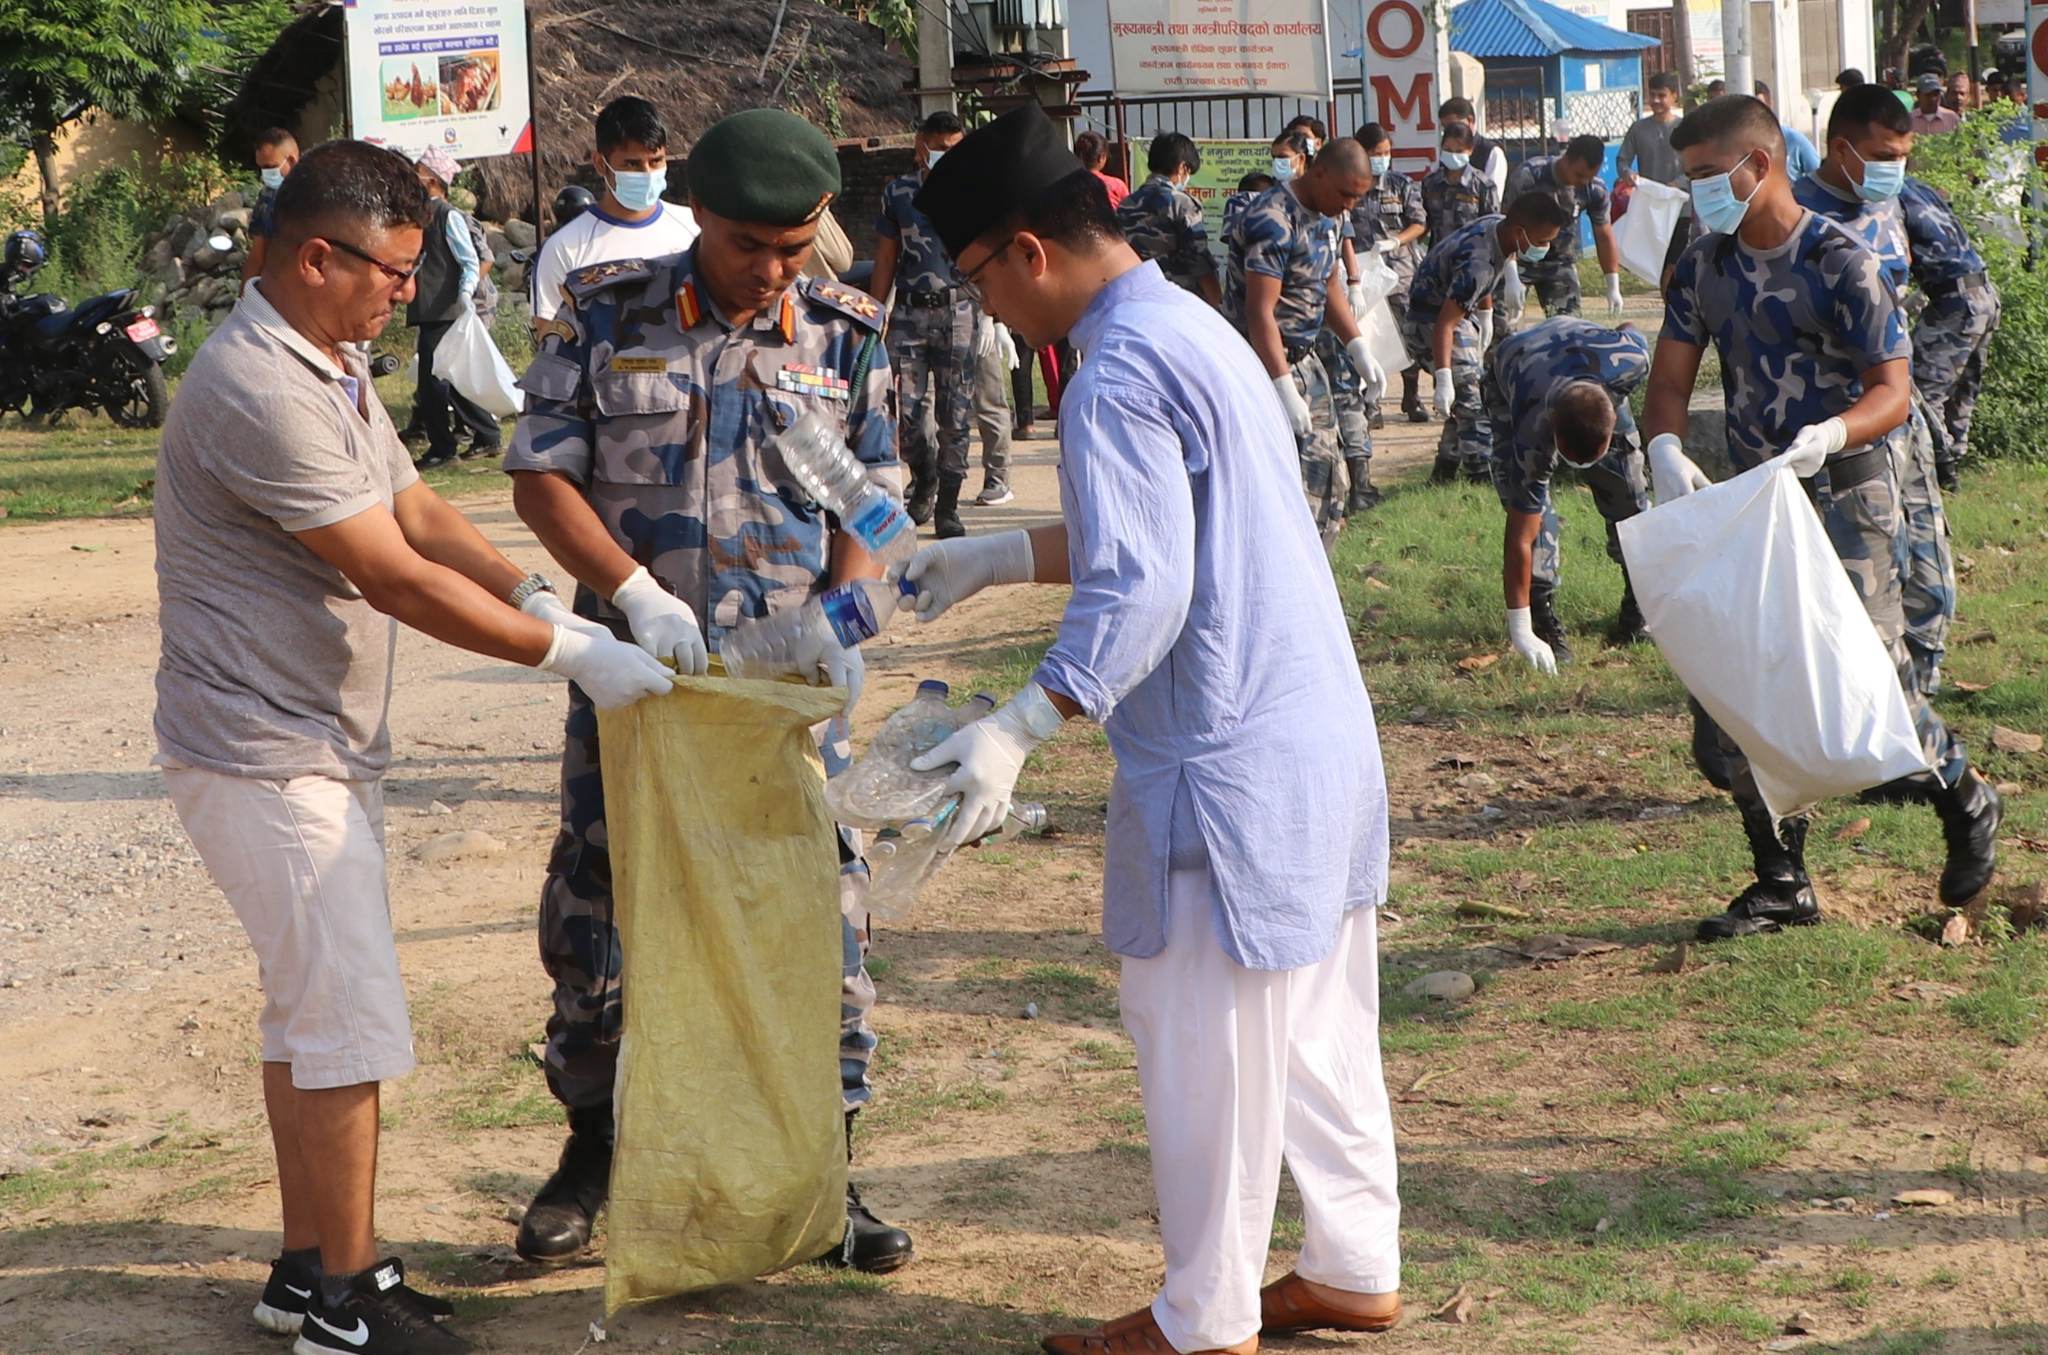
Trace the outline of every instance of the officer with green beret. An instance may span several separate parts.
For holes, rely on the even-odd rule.
[[[703,233],[686,252],[654,259],[609,261],[574,271],[522,384],[527,400],[505,463],[519,516],[577,582],[575,613],[688,672],[700,672],[741,621],[801,605],[816,588],[881,573],[877,564],[794,482],[769,444],[808,412],[822,415],[845,439],[878,485],[901,497],[894,400],[880,304],[863,292],[800,275],[841,179],[834,147],[815,127],[785,111],[759,108],[731,116],[705,132],[688,161],[691,206]],[[563,761],[561,823],[541,894],[539,950],[555,988],[544,1059],[549,1086],[567,1109],[571,1133],[560,1163],[525,1215],[516,1246],[529,1260],[561,1261],[583,1252],[608,1185],[622,994],[595,713],[586,695],[571,684]],[[841,1064],[849,1146],[854,1112],[867,1101],[866,1067],[875,1042],[865,1019],[874,992],[864,968],[866,871],[842,835],[842,913],[846,933]],[[849,1186],[849,1233],[828,1261],[879,1273],[911,1260],[911,1238],[870,1215]],[[861,654],[823,636],[809,677],[860,692]]]

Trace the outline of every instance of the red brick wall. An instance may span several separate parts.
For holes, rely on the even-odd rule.
[[[852,243],[856,260],[872,259],[875,245],[874,225],[880,209],[882,191],[889,180],[915,169],[914,151],[906,138],[903,144],[885,145],[841,143],[838,148],[843,190],[833,205],[833,212]]]

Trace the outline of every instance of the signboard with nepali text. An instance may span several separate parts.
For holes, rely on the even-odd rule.
[[[399,149],[415,157],[430,146],[439,146],[459,160],[531,151],[532,140],[526,18],[524,0],[344,0],[349,124],[354,137]]]
[[[1325,0],[1109,0],[1110,51],[1115,87],[1122,95],[1243,93],[1299,96],[1328,100],[1333,96]]]
[[[1364,41],[1360,54],[1365,116],[1386,128],[1393,142],[1395,168],[1413,176],[1427,171],[1434,162],[1438,141],[1437,109],[1447,93],[1444,81],[1448,64],[1447,43],[1434,0],[1364,0]]]
[[[1272,161],[1271,142],[1263,140],[1198,140],[1196,144],[1201,154],[1201,166],[1193,172],[1184,188],[1202,208],[1210,251],[1221,264],[1227,252],[1223,235],[1224,205],[1229,196],[1237,191],[1240,180],[1249,173],[1271,173]]]

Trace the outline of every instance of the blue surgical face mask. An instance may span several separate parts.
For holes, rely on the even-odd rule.
[[[666,186],[666,171],[634,171],[613,169],[606,161],[605,168],[611,172],[611,192],[623,209],[635,212],[647,210],[657,205]]]
[[[1455,152],[1446,150],[1440,152],[1439,162],[1442,167],[1449,171],[1461,171],[1468,167],[1471,157],[1469,152]]]
[[[259,169],[259,178],[265,188],[273,191],[280,188],[285,176],[282,167],[263,167]]]
[[[945,152],[941,150],[932,150],[927,153],[925,170],[927,174],[939,164]]]
[[[1294,164],[1291,158],[1273,157],[1271,167],[1272,176],[1278,181],[1285,182],[1294,178],[1296,172]]]
[[[1531,244],[1519,252],[1520,260],[1527,263],[1536,263],[1541,261],[1549,254],[1551,246],[1547,243],[1541,245]]]
[[[1849,150],[1862,163],[1862,178],[1855,186],[1858,196],[1865,201],[1875,203],[1895,198],[1901,190],[1905,176],[1906,166],[1904,161],[1873,161],[1865,159],[1850,145]]]
[[[1751,200],[1760,189],[1761,182],[1748,198],[1738,198],[1732,189],[1732,169],[1728,172],[1690,181],[1690,192],[1694,211],[1703,229],[1710,233],[1732,234],[1739,228]]]
[[[1391,171],[1391,155],[1376,155],[1369,157],[1369,166],[1372,173],[1376,176],[1385,176]]]

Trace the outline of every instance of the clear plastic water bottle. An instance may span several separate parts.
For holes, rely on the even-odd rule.
[[[906,563],[916,548],[915,529],[902,502],[868,479],[866,469],[833,428],[814,411],[806,414],[775,440],[786,469],[809,496],[838,516],[841,526],[884,564]]]
[[[868,830],[903,830],[907,825],[934,817],[945,803],[950,770],[918,772],[908,766],[913,759],[941,743],[957,729],[957,713],[947,705],[948,687],[942,681],[922,681],[913,700],[887,718],[865,753],[827,786],[827,803],[837,821]]]
[[[719,650],[728,675],[743,678],[771,679],[798,672],[795,660],[797,641],[808,626],[828,626],[842,648],[854,648],[877,636],[899,610],[903,610],[918,590],[906,580],[864,579],[840,585],[806,601],[801,607],[741,622],[726,635]]]
[[[938,814],[883,831],[868,843],[865,854],[871,877],[866,899],[869,910],[885,920],[899,920],[907,914],[928,881],[948,862],[955,850],[945,844],[944,831],[957,807],[957,801],[949,801]],[[1044,805],[1035,803],[1014,803],[999,830],[968,845],[973,846],[1005,843],[1023,835],[1043,832],[1049,821]]]

